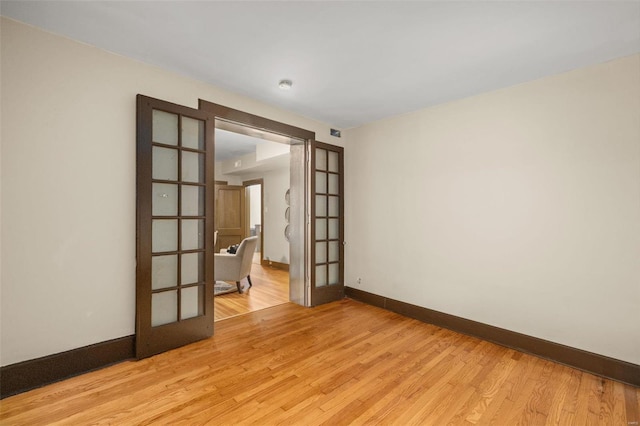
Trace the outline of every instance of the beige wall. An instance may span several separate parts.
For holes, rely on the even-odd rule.
[[[348,132],[346,152],[346,284],[363,290],[627,361],[640,364],[640,103],[640,55],[636,55],[373,123]]]
[[[139,93],[195,108],[200,98],[316,132],[318,139],[328,139],[329,127],[319,123],[163,70],[60,37],[2,18],[1,27],[2,152],[1,167],[2,224],[1,295],[1,366],[133,334],[135,313],[135,96]]]
[[[285,195],[290,186],[290,167],[281,167],[270,171],[249,173],[240,175],[242,181],[257,179],[263,179],[264,203],[264,210],[263,214],[264,218],[263,230],[264,248],[263,259],[286,264],[289,264],[289,244],[284,235],[284,230],[287,224],[285,217],[285,212],[288,206],[286,205]]]

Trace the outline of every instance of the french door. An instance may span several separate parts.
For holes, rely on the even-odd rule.
[[[143,358],[208,337],[213,334],[214,196],[214,118],[210,113],[139,95],[137,99],[137,220],[136,249],[136,357]]]
[[[312,214],[311,231],[311,304],[314,306],[342,299],[344,294],[344,183],[343,148],[316,141],[311,151],[311,191],[313,195],[311,199],[311,208]]]

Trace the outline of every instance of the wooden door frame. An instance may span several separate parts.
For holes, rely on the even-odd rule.
[[[247,187],[256,185],[260,185],[261,191],[261,196],[260,200],[261,208],[261,218],[260,216],[261,224],[260,251],[260,263],[263,264],[264,250],[264,178],[259,178],[257,179],[243,181],[242,185],[245,187],[245,192]],[[245,210],[250,212],[250,206],[247,210],[246,206],[247,204],[245,200]],[[250,224],[247,223],[247,231],[251,230],[250,229]]]
[[[199,98],[199,109],[212,113],[216,119],[224,122],[241,125],[247,127],[305,141],[305,161],[307,162],[305,174],[306,185],[310,200],[305,199],[305,206],[309,208],[309,217],[315,217],[315,186],[314,181],[311,177],[311,167],[310,163],[315,157],[315,149],[325,144],[333,149],[339,148],[344,152],[341,147],[316,141],[315,132],[310,131],[231,108],[204,100]],[[304,296],[304,306],[310,306],[312,302],[310,298],[312,281],[315,275],[311,264],[315,254],[315,244],[311,243],[315,233],[315,225],[313,220],[305,226],[306,237],[302,244],[304,248]],[[342,263],[341,278],[344,285],[344,247],[340,246]],[[344,241],[344,221],[341,221],[341,237]],[[340,206],[341,217],[344,218],[344,201]],[[341,193],[344,194],[344,181],[341,179]],[[340,166],[343,175],[343,161]]]
[[[312,151],[315,143],[315,132],[310,131],[252,114],[200,99],[199,98],[199,109],[212,113],[216,120],[220,120],[224,123],[228,123],[240,125],[249,128],[263,131],[299,140],[305,142],[305,146],[311,146]],[[301,247],[304,247],[302,256],[303,256],[305,266],[302,274],[303,276],[296,275],[295,280],[296,284],[295,289],[298,289],[298,283],[302,281],[304,286],[302,292],[310,294],[310,286],[309,257],[308,240],[308,234],[301,243]],[[309,307],[308,298],[305,296],[304,301],[296,298],[296,302]],[[290,289],[290,300],[292,300],[294,290],[292,286]],[[305,235],[309,233],[307,225],[305,231]],[[291,275],[292,273],[290,269],[290,280],[295,279]],[[308,207],[308,200],[305,200],[305,207]],[[305,180],[309,179],[309,175],[305,175]],[[300,269],[296,267],[296,272]],[[309,159],[305,154],[306,160]]]
[[[303,140],[315,141],[315,132],[310,131],[269,119],[214,103],[199,98],[199,109],[204,110],[213,114],[215,118],[229,122],[240,124],[251,128],[268,131],[268,132]]]

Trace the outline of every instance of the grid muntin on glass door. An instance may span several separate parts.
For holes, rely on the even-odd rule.
[[[153,327],[188,319],[204,314],[205,275],[205,179],[205,121],[154,108],[152,115],[152,198],[151,323]]]
[[[340,230],[340,207],[342,200],[342,196],[340,192],[340,174],[339,153],[318,147],[316,149],[314,173],[315,185],[315,257],[314,261],[315,267],[315,288],[340,284],[340,253],[341,249]]]

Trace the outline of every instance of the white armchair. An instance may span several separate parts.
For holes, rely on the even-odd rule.
[[[235,281],[237,286],[238,292],[242,294],[241,280],[246,277],[251,288],[252,284],[250,274],[253,256],[255,252],[258,237],[250,237],[243,240],[240,244],[235,254],[221,253],[216,253],[214,257],[215,261],[214,266],[214,277],[216,281]]]

